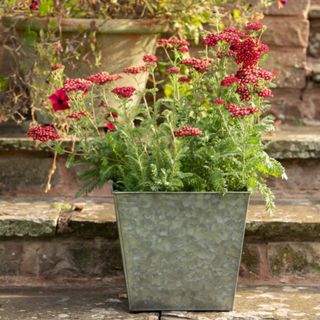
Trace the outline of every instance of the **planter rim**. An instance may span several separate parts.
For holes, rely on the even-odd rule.
[[[185,194],[212,194],[223,195],[219,192],[209,191],[204,192],[188,191],[184,191],[170,192],[172,191],[167,192],[163,191],[159,192],[148,191],[144,192],[140,191],[134,192],[136,191],[112,191],[113,194]],[[249,195],[252,193],[248,191],[229,191],[225,194],[245,194]]]
[[[105,34],[157,34],[168,31],[168,24],[166,21],[157,19],[111,19],[75,18],[44,17],[33,17],[22,15],[14,15],[10,16],[3,16],[0,21],[6,27],[15,26],[19,30],[23,30],[29,28],[33,30],[37,30],[46,29],[48,22],[55,22],[60,25],[63,32],[70,32],[89,31],[96,27],[98,33]]]

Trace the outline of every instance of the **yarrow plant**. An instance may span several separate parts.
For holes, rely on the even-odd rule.
[[[183,39],[160,39],[159,46],[165,51],[166,61],[158,61],[157,56],[145,55],[139,66],[130,66],[122,71],[134,77],[143,72],[149,72],[154,86],[141,91],[134,87],[117,85],[122,74],[110,75],[105,72],[82,79],[65,79],[63,67],[53,68],[52,74],[55,91],[49,98],[49,108],[52,114],[52,125],[32,128],[27,135],[46,144],[58,154],[69,153],[69,165],[84,165],[85,171],[81,176],[85,181],[83,191],[87,192],[112,181],[114,189],[122,191],[216,191],[223,194],[229,191],[259,191],[266,199],[267,208],[272,210],[274,203],[273,195],[266,183],[268,176],[285,177],[284,168],[264,151],[263,136],[273,129],[273,118],[265,114],[269,107],[266,99],[273,95],[270,87],[275,76],[274,72],[261,68],[260,63],[269,47],[259,40],[265,28],[258,22],[249,23],[242,31],[232,28],[205,35],[203,41],[206,47],[201,57],[189,57],[189,43]],[[160,64],[167,73],[168,81],[165,88],[166,96],[159,96],[158,83],[155,79],[156,70]],[[63,141],[70,136],[74,142],[69,149]]]

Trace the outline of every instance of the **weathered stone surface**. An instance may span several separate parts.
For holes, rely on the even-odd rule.
[[[59,214],[59,211],[51,207],[51,204],[47,202],[38,202],[36,208],[32,206],[32,202],[19,202],[5,201],[0,201],[0,237],[11,237],[16,236],[20,237],[25,236],[37,237],[54,235],[56,232],[56,227]]]
[[[288,126],[281,126],[281,129],[272,134],[265,137],[266,142],[268,142],[267,148],[267,152],[272,156],[278,159],[315,159],[320,157],[320,127],[308,127],[298,126],[294,127]]]
[[[260,277],[261,261],[262,255],[266,255],[266,247],[267,246],[254,243],[249,243],[245,242],[243,248],[241,259],[241,262],[239,275],[242,277],[249,277],[253,275]]]
[[[100,237],[111,240],[118,239],[117,227],[115,221],[114,206],[110,203],[113,199],[107,198],[94,201],[90,200],[84,200],[68,201],[55,198],[47,201],[41,200],[24,199],[16,200],[5,198],[0,201],[0,237],[7,238],[26,236],[34,237],[53,236],[58,236],[59,239],[93,239]],[[305,201],[295,202],[291,203],[279,203],[274,214],[272,216],[266,212],[263,205],[253,203],[249,206],[249,210],[246,228],[246,235],[252,237],[256,237],[264,239],[298,239],[302,240],[319,238],[320,230],[320,209],[318,204],[311,204]],[[58,223],[59,217],[67,212],[67,219],[63,226]],[[10,223],[14,226],[10,229],[7,227]],[[75,211],[82,209],[82,211]]]
[[[273,70],[277,72],[277,76],[276,83],[279,88],[301,88],[305,87],[306,83],[306,48],[289,48],[281,49],[271,48],[269,57],[265,60],[264,67]]]
[[[81,168],[75,168],[67,169],[65,166],[65,157],[58,158],[57,163],[57,168],[51,183],[52,189],[45,195],[45,188],[47,181],[48,172],[52,165],[52,154],[45,152],[37,151],[35,146],[32,141],[24,138],[2,138],[0,140],[4,143],[0,149],[6,151],[0,155],[0,195],[10,196],[18,194],[23,195],[44,195],[55,196],[74,197],[81,187],[81,183],[77,177]],[[106,185],[104,188],[93,190],[89,195],[94,197],[101,196],[110,195],[110,186]],[[16,148],[16,151],[7,151],[8,149],[12,150]]]
[[[38,153],[30,155],[31,154],[24,154],[25,159],[21,159],[21,154],[18,152],[14,152],[12,153],[6,153],[5,157],[0,157],[0,193],[14,191],[18,189],[29,189],[30,192],[34,188],[44,189],[45,184],[47,175],[51,165],[51,159],[42,155]],[[32,161],[28,161],[28,158],[32,157]],[[52,183],[55,184],[56,180],[55,178]]]
[[[57,238],[49,240],[47,239],[18,241],[20,240],[6,240],[1,242],[0,247],[0,256],[1,260],[0,271],[0,276],[20,276],[52,279],[60,277],[69,277],[67,278],[82,277],[90,278],[97,277],[104,277],[112,274],[116,274],[122,271],[122,261],[119,242],[118,240],[110,240],[98,237],[90,240],[78,239],[61,239]]]
[[[315,19],[316,19],[320,18],[320,2],[316,3],[315,3],[311,5],[308,13],[308,16],[310,20]]]
[[[308,53],[311,57],[318,58],[320,57],[320,43],[319,45],[320,37],[320,19],[311,19],[310,22],[310,29],[309,42]]]
[[[280,16],[301,16],[307,18],[310,7],[310,0],[301,0],[297,1],[293,0],[294,1],[287,1],[286,5],[283,8],[279,9],[278,2],[279,1],[273,1],[272,5],[266,12],[267,15]]]
[[[285,167],[288,178],[287,180],[279,179],[270,179],[269,184],[273,191],[275,192],[277,199],[309,199],[317,202],[320,197],[320,180],[319,159],[289,159],[287,160],[281,160],[282,165]]]
[[[204,313],[184,312],[162,312],[161,316],[161,320],[263,320],[267,319],[272,320],[294,320],[298,319],[309,320],[317,320],[320,315],[319,308],[320,310],[320,292],[318,287],[292,287],[288,286],[278,287],[269,287],[265,286],[257,287],[244,287],[240,286],[237,292],[235,302],[235,307],[233,312],[225,313],[220,313],[208,312]]]
[[[311,88],[313,89],[308,89],[304,92],[303,99],[303,110],[305,118],[309,120],[309,121],[316,122],[320,123],[320,88]]]
[[[302,18],[298,19],[295,17],[286,17],[285,19],[282,17],[266,17],[263,21],[268,28],[266,32],[263,36],[263,41],[271,46],[282,47],[301,47],[305,48],[308,47],[309,29],[309,21]]]
[[[284,204],[276,206],[276,212],[272,215],[266,213],[264,205],[253,205],[249,206],[249,211],[246,228],[246,237],[251,238],[273,241],[290,239],[293,240],[320,240],[320,205],[312,205],[295,203],[286,205]]]
[[[22,244],[18,242],[11,242],[1,241],[0,244],[0,274],[10,276],[15,276],[19,275],[20,265],[21,258],[23,249],[22,248]]]
[[[298,123],[302,124],[304,120],[304,113],[302,99],[302,90],[300,89],[280,88],[272,89],[274,97],[271,100],[271,110],[272,114],[274,114],[276,118],[281,120],[284,123],[288,124],[288,123],[297,125]]]
[[[271,271],[273,275],[298,274],[298,275],[311,274],[320,274],[320,247],[319,243],[307,242],[280,242],[278,243],[270,243],[268,247],[268,257]]]
[[[121,297],[125,291],[124,282],[119,283],[114,283],[104,288],[91,288],[69,289],[62,288],[58,289],[0,289],[0,317],[4,320],[50,320],[54,319],[58,320],[62,319],[71,320],[87,320],[91,319],[102,320],[159,320],[159,313],[149,313],[129,314],[127,300]]]

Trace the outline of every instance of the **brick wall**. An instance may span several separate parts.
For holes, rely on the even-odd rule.
[[[277,117],[285,122],[298,123],[305,122],[305,118],[312,118],[313,114],[309,111],[309,107],[303,103],[303,99],[307,85],[307,52],[309,41],[309,37],[310,23],[308,19],[308,14],[310,7],[310,0],[289,0],[286,6],[282,9],[278,9],[276,2],[266,14],[264,21],[268,28],[263,38],[264,41],[269,44],[271,50],[269,59],[265,62],[265,67],[275,70],[279,76],[277,82],[278,87],[274,91],[274,98],[272,104],[272,110]]]

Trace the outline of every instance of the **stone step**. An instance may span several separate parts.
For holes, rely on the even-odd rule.
[[[301,127],[281,126],[278,130],[265,138],[269,154],[281,161],[287,170],[288,180],[284,180],[278,179],[270,181],[270,185],[279,198],[320,199],[320,127]],[[41,150],[32,140],[22,137],[0,137],[0,195],[43,195],[46,182],[47,174],[51,166],[52,156],[45,148]],[[79,189],[80,184],[77,178],[77,171],[73,169],[66,169],[64,165],[65,158],[60,158],[57,165],[57,171],[52,183],[52,189],[48,194],[52,196],[68,196],[73,197]],[[110,194],[110,188],[107,184],[103,189],[93,191],[89,196],[96,197],[103,197]]]
[[[17,198],[1,198],[0,203],[0,275],[13,283],[20,277],[32,277],[36,279],[44,278],[48,280],[61,277],[76,278],[88,278],[103,277],[113,274],[122,274],[122,262],[112,198],[96,199],[89,199],[68,200],[56,198],[51,199]],[[279,204],[273,217],[265,212],[263,205],[253,203],[250,207],[246,229],[244,246],[240,271],[240,275],[244,280],[295,283],[312,283],[320,280],[320,203],[299,202]]]
[[[4,320],[44,320],[55,319],[86,320],[90,319],[119,320],[239,320],[262,320],[266,319],[281,320],[317,320],[320,316],[320,286],[249,286],[239,285],[236,293],[234,311],[230,312],[165,312],[129,313],[124,281],[111,279],[104,287],[90,288],[84,287],[76,288],[66,287],[44,288],[0,288],[0,317]]]

